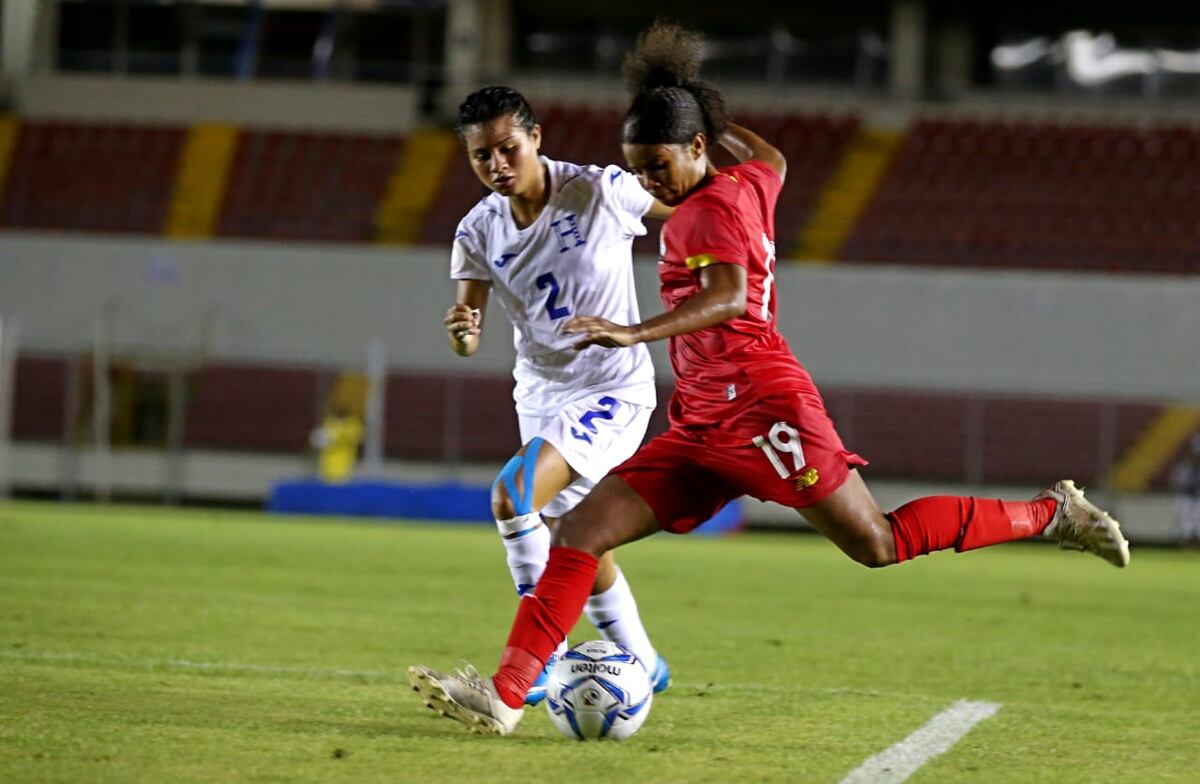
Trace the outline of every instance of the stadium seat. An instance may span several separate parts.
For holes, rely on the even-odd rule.
[[[184,430],[185,448],[195,448],[297,453],[307,449],[310,433],[318,419],[318,393],[323,372],[313,368],[240,364],[208,364],[191,379],[189,401]]]
[[[1090,485],[1102,480],[1107,468],[1135,443],[1162,408],[1155,403],[1049,398],[994,394],[831,387],[822,391],[828,409],[848,447],[871,461],[871,477],[981,483],[1037,484],[1064,474]],[[216,362],[191,375],[184,433],[187,448],[293,453],[305,451],[322,402],[321,392],[336,373],[336,368]],[[498,462],[520,444],[515,418],[495,415],[495,400],[511,400],[512,380],[506,377],[402,371],[389,375],[385,392],[384,448],[387,458]],[[60,356],[22,355],[17,364],[13,436],[21,442],[61,440],[67,399],[68,360]],[[647,433],[649,438],[666,430],[666,405],[656,409]],[[668,400],[672,390],[669,383],[660,385],[659,399]],[[1166,474],[1156,477],[1153,487],[1165,488]]]
[[[1194,227],[1200,223],[1200,205],[1191,194],[1200,171],[1195,130],[1175,126],[1122,126],[1061,122],[1025,122],[922,118],[913,123],[889,171],[838,255],[843,261],[968,266],[1022,267],[1123,272],[1200,273]]]
[[[369,242],[375,238],[377,208],[399,157],[402,144],[400,137],[256,130],[243,132],[234,158],[216,231],[219,236],[297,240]]]
[[[139,233],[158,233],[164,226],[185,131],[177,127],[46,121],[22,121],[0,207],[0,226],[16,228]]]
[[[16,362],[14,392],[15,399],[12,414],[12,436],[14,440],[32,442],[53,442],[63,439],[65,423],[69,361],[63,357],[36,355],[21,355]]]

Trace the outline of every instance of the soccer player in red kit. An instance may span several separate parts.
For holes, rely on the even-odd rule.
[[[667,312],[636,325],[621,325],[596,317],[577,316],[566,327],[581,336],[577,348],[598,345],[616,349],[667,338],[677,386],[669,408],[671,427],[617,467],[559,522],[546,568],[534,590],[523,597],[497,672],[489,679],[469,667],[446,674],[420,665],[409,668],[409,681],[427,703],[478,732],[509,734],[520,720],[523,698],[553,649],[579,619],[594,579],[599,557],[615,547],[662,530],[684,534],[743,493],[791,506],[853,559],[871,568],[892,565],[941,548],[962,551],[1041,534],[1069,548],[1090,551],[1118,566],[1128,565],[1128,546],[1113,518],[1091,504],[1069,480],[1060,481],[1030,502],[944,496],[920,498],[886,514],[878,507],[857,469],[867,462],[845,449],[826,412],[819,391],[775,328],[773,213],[787,167],[781,153],[752,132],[728,122],[721,94],[698,78],[701,39],[675,25],[657,24],[641,36],[625,65],[625,75],[636,96],[623,124],[623,150],[631,170],[660,202],[677,208],[663,228],[659,283]],[[708,158],[708,140],[717,138],[741,163],[717,170]]]

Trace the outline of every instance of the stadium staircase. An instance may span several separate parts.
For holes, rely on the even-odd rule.
[[[171,201],[171,207],[165,232],[167,236],[176,239],[201,239],[213,236],[220,206],[238,141],[238,130],[232,126],[207,124],[194,127],[189,131]]]
[[[1110,481],[1113,486],[1125,492],[1143,492],[1153,485],[1156,479],[1161,479],[1179,457],[1192,434],[1200,432],[1200,409],[1183,406],[1169,406],[1160,410],[1114,467]]]
[[[412,245],[420,240],[422,226],[438,194],[438,187],[452,155],[456,151],[457,141],[451,132],[427,129],[414,132],[407,140],[404,152],[398,165],[390,177],[378,207],[376,219],[377,230],[376,241],[389,244]]]
[[[0,115],[0,199],[3,196],[9,168],[11,164],[19,126],[16,117]]]
[[[898,132],[868,129],[863,129],[849,146],[836,171],[822,191],[812,216],[803,228],[794,256],[805,261],[832,261],[870,199],[902,137]]]

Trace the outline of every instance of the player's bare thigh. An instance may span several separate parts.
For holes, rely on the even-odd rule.
[[[890,523],[876,502],[858,471],[851,469],[845,482],[830,495],[813,505],[797,510],[811,525],[823,534],[854,560],[871,567],[885,566],[896,562],[895,544]]]
[[[580,503],[560,519],[553,536],[552,545],[569,547],[587,552],[599,558],[619,546],[657,532],[659,528],[654,513],[644,499],[623,480],[616,476],[610,475],[603,478]]]

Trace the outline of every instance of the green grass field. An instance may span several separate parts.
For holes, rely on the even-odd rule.
[[[915,782],[1197,782],[1200,775],[1200,553],[1135,549],[1132,567],[1121,572],[1095,558],[1034,545],[1011,545],[966,555],[940,554],[879,572],[862,569],[817,536],[750,534],[721,539],[658,536],[619,552],[653,639],[674,667],[675,686],[657,700],[640,735],[623,744],[580,744],[560,737],[541,708],[529,712],[515,737],[479,738],[424,708],[405,683],[404,668],[414,661],[449,668],[465,658],[490,671],[504,641],[515,603],[498,538],[486,527],[423,524],[369,525],[202,511],[11,503],[0,505],[0,782],[734,781],[835,782],[960,699],[1000,702],[1002,709],[908,779]],[[597,636],[582,624],[573,640]]]

